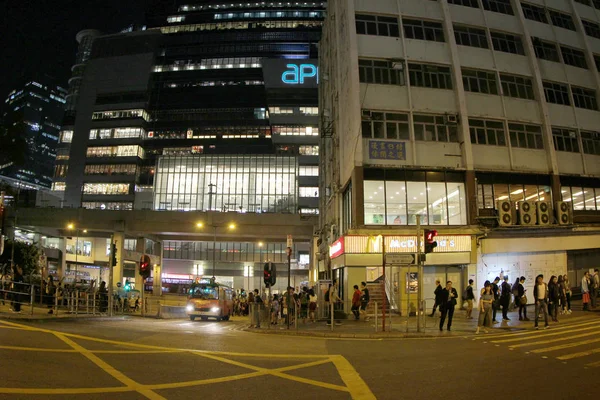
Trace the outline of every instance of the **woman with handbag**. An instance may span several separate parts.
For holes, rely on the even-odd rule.
[[[519,321],[529,321],[529,318],[527,316],[527,302],[528,300],[526,294],[525,295],[526,290],[524,287],[524,283],[526,279],[524,276],[521,276],[516,284],[517,286],[515,302],[519,308]]]

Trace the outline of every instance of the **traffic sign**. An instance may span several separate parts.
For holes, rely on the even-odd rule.
[[[287,235],[287,247],[293,247],[293,240],[292,235]]]
[[[385,260],[386,264],[395,264],[410,265],[415,264],[416,259],[416,255],[413,253],[391,254],[390,255],[389,253],[385,255]]]

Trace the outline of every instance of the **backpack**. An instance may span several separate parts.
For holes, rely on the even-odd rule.
[[[330,300],[330,294],[328,289],[325,293],[324,298],[325,302],[329,302]]]
[[[463,293],[462,298],[463,300],[467,300],[469,296],[469,293],[467,289],[465,289]]]
[[[303,292],[300,296],[300,304],[304,306],[308,304],[308,296],[307,294]]]

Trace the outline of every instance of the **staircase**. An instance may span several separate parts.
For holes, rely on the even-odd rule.
[[[367,283],[367,287],[369,291],[370,297],[370,301],[366,311],[367,315],[371,316],[375,315],[375,302],[377,302],[378,311],[378,315],[382,315],[382,306],[385,302],[386,309],[389,314],[389,303],[387,297],[385,294],[384,282],[373,282],[371,283]]]

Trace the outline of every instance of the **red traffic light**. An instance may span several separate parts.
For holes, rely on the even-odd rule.
[[[425,241],[429,243],[433,242],[434,238],[436,237],[438,233],[437,230],[426,230],[424,231],[425,235]]]

